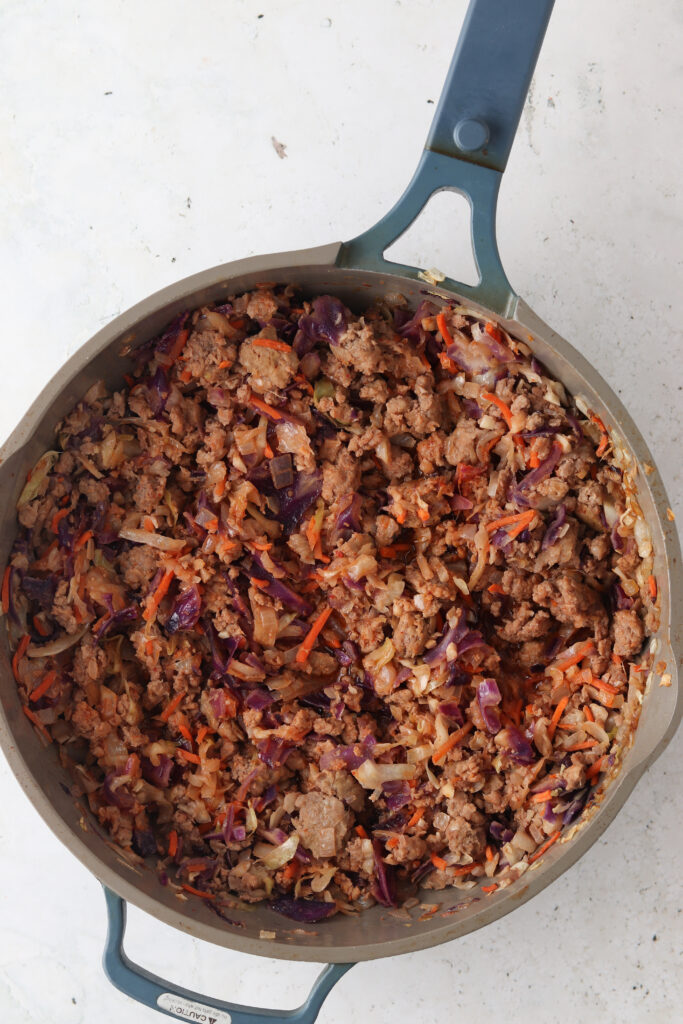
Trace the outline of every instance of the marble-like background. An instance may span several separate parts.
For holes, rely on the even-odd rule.
[[[3,0],[0,7],[0,263],[2,282],[0,437],[5,437],[59,364],[102,325],[147,294],[187,274],[243,255],[296,248],[349,237],[375,221],[400,192],[414,169],[465,8],[465,1],[411,0],[194,0]],[[590,358],[627,404],[659,463],[673,506],[681,510],[681,203],[680,199],[683,9],[677,0],[645,5],[634,0],[574,0],[556,6],[500,196],[500,248],[511,281],[537,311]],[[361,1021],[390,1024],[405,1018],[429,1024],[451,1019],[636,1024],[681,1019],[681,798],[679,736],[646,776],[603,839],[558,882],[507,918],[462,940],[418,954],[356,967],[335,989],[320,1014],[321,1024]],[[106,982],[99,964],[105,917],[99,885],[51,836],[2,761],[0,778],[0,1018],[4,1024],[151,1024],[158,1016],[129,1002]],[[228,998],[288,1007],[300,1002],[318,968],[246,957],[200,944],[132,910],[129,948],[145,965],[188,986]],[[452,197],[441,197],[402,245],[401,256],[457,273],[468,261],[463,216]],[[274,151],[273,136],[287,148],[283,160]]]

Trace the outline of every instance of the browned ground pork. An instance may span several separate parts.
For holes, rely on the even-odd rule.
[[[127,853],[158,858],[163,881],[216,902],[265,899],[303,921],[375,901],[391,906],[415,887],[508,885],[580,814],[635,723],[644,676],[635,662],[656,618],[656,583],[618,459],[600,418],[579,410],[519,341],[465,308],[378,304],[357,317],[329,295],[302,302],[290,288],[264,288],[180,317],[163,335],[132,353],[133,367],[121,391],[95,385],[58,428],[55,447],[33,468],[19,501],[20,532],[2,585],[20,698],[35,727],[53,742],[100,823]]]

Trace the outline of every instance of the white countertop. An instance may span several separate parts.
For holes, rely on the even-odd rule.
[[[0,266],[3,282],[5,372],[0,382],[0,437],[6,437],[33,398],[66,357],[111,318],[154,290],[193,272],[245,255],[304,247],[352,236],[376,221],[402,191],[418,158],[465,8],[465,0],[346,0],[342,3],[307,0],[89,0],[7,0],[0,8]],[[541,315],[586,354],[619,393],[651,446],[675,507],[681,512],[681,218],[680,183],[683,20],[677,0],[645,5],[635,0],[572,0],[554,12],[500,197],[500,248],[511,282]],[[565,876],[507,918],[467,937],[418,954],[357,966],[335,988],[320,1013],[320,1024],[473,1021],[624,1024],[675,1021],[681,1005],[681,793],[679,735],[641,782],[609,831]],[[1,760],[0,779],[0,1018],[4,1024],[151,1024],[162,1017],[127,1000],[106,982],[99,963],[106,919],[100,886],[51,835]],[[218,997],[287,1008],[301,1002],[318,968],[248,957],[199,943],[133,910],[128,950],[153,971]],[[466,249],[461,215],[449,222],[451,197],[441,198],[400,252],[417,263],[457,272]],[[279,159],[271,137],[287,146]]]

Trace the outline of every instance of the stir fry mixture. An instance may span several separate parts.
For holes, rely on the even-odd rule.
[[[157,339],[132,352],[126,387],[112,393],[98,383],[59,425],[55,447],[36,464],[18,501],[19,534],[1,586],[20,700],[36,731],[52,743],[99,823],[126,855],[156,859],[162,882],[211,901],[264,901],[302,922],[376,903],[394,907],[417,887],[482,886],[488,893],[517,879],[581,813],[637,722],[645,675],[637,660],[658,611],[650,541],[629,477],[600,418],[570,399],[521,342],[464,307],[386,301],[355,315],[330,295],[304,302],[292,288],[265,286],[222,305],[188,312]]]

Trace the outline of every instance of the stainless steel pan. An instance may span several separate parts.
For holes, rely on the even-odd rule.
[[[55,424],[97,379],[121,386],[126,366],[119,356],[122,345],[139,345],[158,333],[178,312],[225,298],[265,280],[298,285],[307,295],[328,291],[357,309],[387,292],[400,292],[415,304],[428,292],[446,302],[457,297],[500,319],[510,333],[530,342],[537,356],[573,395],[581,395],[640,466],[655,464],[637,428],[612,390],[577,351],[541,321],[512,289],[500,264],[495,237],[495,209],[499,185],[552,7],[552,0],[472,0],[423,155],[406,193],[380,223],[350,242],[238,261],[194,275],[145,299],[99,332],[72,357],[42,392],[0,452],[0,481],[4,498],[0,526],[0,561],[6,560],[16,531],[15,502],[27,472],[43,451],[53,446]],[[451,940],[498,919],[540,891],[579,858],[607,827],[641,776],[672,737],[681,717],[677,667],[680,650],[681,585],[679,544],[658,471],[638,473],[639,500],[652,533],[661,602],[661,620],[655,661],[665,661],[672,685],[660,687],[654,675],[646,691],[639,728],[615,778],[596,799],[579,828],[575,827],[510,888],[470,901],[455,889],[438,894],[443,912],[407,928],[378,905],[355,919],[338,915],[311,934],[297,935],[265,905],[233,916],[241,928],[222,921],[198,900],[181,902],[170,889],[161,886],[153,870],[136,871],[125,864],[92,821],[85,832],[79,823],[83,812],[62,786],[67,783],[52,748],[44,749],[21,711],[4,635],[0,644],[0,742],[21,785],[51,829],[105,886],[110,925],[104,966],[113,983],[131,996],[178,1019],[217,1022],[313,1021],[330,987],[354,962],[409,952]],[[295,960],[328,962],[307,1002],[297,1010],[281,1014],[210,1000],[152,976],[128,961],[122,950],[126,900],[195,937],[246,953]],[[446,278],[436,287],[426,284],[416,268],[386,262],[382,253],[416,218],[432,194],[445,188],[466,195],[472,209],[472,244],[481,280],[473,287]],[[260,938],[262,930],[276,933],[273,940]]]

